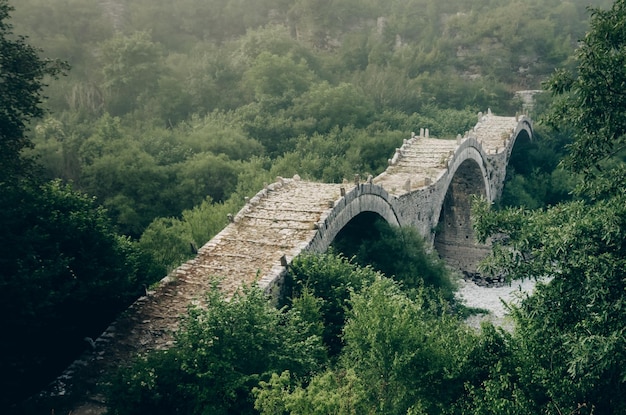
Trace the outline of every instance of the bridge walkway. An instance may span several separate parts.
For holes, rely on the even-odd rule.
[[[313,226],[329,208],[329,204],[341,197],[341,185],[308,182],[295,179],[282,179],[277,183],[270,185],[250,200],[227,227],[199,250],[197,256],[179,267],[152,290],[138,300],[115,321],[96,341],[96,349],[75,362],[55,382],[50,393],[64,395],[72,385],[79,384],[83,387],[94,388],[105,372],[129,362],[130,358],[140,352],[171,347],[174,341],[172,335],[176,330],[182,317],[191,304],[200,304],[203,296],[211,287],[214,281],[212,276],[221,277],[220,287],[227,295],[231,295],[243,284],[252,284],[278,270],[282,271],[281,258],[284,254],[292,259],[305,247],[315,234],[316,230]]]
[[[460,144],[461,139],[442,139],[425,137],[420,135],[405,141],[401,148],[397,148],[395,156],[390,160],[390,166],[381,174],[374,179],[374,183],[383,186],[391,195],[398,196],[408,193],[437,181],[446,168],[447,162],[454,155]],[[480,114],[478,122],[472,131],[466,133],[464,138],[473,137],[480,143],[487,155],[500,153],[506,150],[506,141],[518,124],[518,119],[514,117],[505,117],[495,116],[490,113],[484,115]]]
[[[397,151],[385,172],[375,178],[374,183],[383,187],[391,194],[395,196],[401,195],[434,182],[445,167],[448,159],[452,156],[456,147],[458,147],[456,140],[419,137],[414,137],[409,140]]]

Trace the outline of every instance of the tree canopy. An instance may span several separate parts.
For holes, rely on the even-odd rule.
[[[38,51],[27,43],[25,38],[13,34],[8,19],[12,9],[5,0],[0,0],[0,122],[0,229],[0,329],[4,334],[0,350],[0,407],[5,407],[36,392],[84,348],[83,337],[96,335],[115,315],[135,298],[142,284],[150,283],[164,271],[152,266],[152,260],[127,238],[117,234],[105,210],[95,203],[93,197],[75,191],[72,186],[58,180],[46,181],[34,161],[22,152],[33,145],[27,132],[35,119],[44,115],[43,99],[44,77],[57,75],[67,65],[40,58]]]
[[[58,75],[64,66],[58,62],[41,59],[36,49],[27,43],[23,36],[13,36],[12,27],[8,20],[10,13],[13,9],[6,0],[1,0],[0,5],[0,95],[2,99],[0,103],[0,162],[2,166],[0,183],[5,184],[13,176],[24,173],[22,166],[24,161],[20,153],[24,148],[33,145],[26,134],[28,124],[34,119],[43,115],[44,111],[42,104],[43,80],[46,75]]]
[[[626,373],[624,363],[626,315],[623,310],[626,288],[625,236],[626,204],[623,145],[625,117],[620,86],[623,78],[626,43],[626,2],[619,0],[608,10],[593,10],[590,29],[577,53],[575,71],[558,71],[548,84],[556,99],[549,121],[573,133],[573,140],[563,165],[571,172],[583,174],[585,178],[576,191],[579,200],[559,204],[543,210],[531,211],[513,209],[488,213],[484,204],[479,208],[478,232],[484,237],[501,232],[509,236],[486,266],[504,272],[512,278],[548,278],[513,312],[517,323],[515,340],[527,358],[528,368],[510,388],[526,388],[521,394],[538,408],[543,406],[555,413],[619,413],[625,410],[624,396]]]

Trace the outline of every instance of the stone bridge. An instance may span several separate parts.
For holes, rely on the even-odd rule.
[[[469,198],[476,193],[494,202],[501,194],[508,162],[517,141],[533,139],[532,122],[526,117],[497,117],[490,112],[478,115],[478,122],[472,130],[451,140],[430,138],[427,130],[422,130],[405,141],[389,161],[387,170],[375,178],[356,178],[349,183],[335,184],[317,183],[301,180],[296,176],[290,179],[279,178],[250,199],[238,213],[230,218],[231,223],[199,250],[196,257],[179,267],[161,282],[157,288],[138,300],[95,341],[96,348],[74,363],[53,385],[53,394],[62,395],[82,393],[93,398],[95,384],[107,369],[126,362],[133,354],[152,349],[169,347],[173,342],[171,334],[189,305],[199,299],[211,284],[211,276],[223,276],[222,289],[230,294],[243,284],[257,283],[270,294],[278,292],[288,264],[302,251],[324,252],[347,223],[362,213],[372,212],[394,225],[415,227],[451,265],[463,270],[473,270],[486,249],[475,243],[470,219]]]

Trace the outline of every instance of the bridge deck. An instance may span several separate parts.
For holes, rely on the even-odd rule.
[[[438,177],[446,167],[447,162],[453,155],[459,144],[456,140],[419,137],[413,137],[397,150],[397,157],[383,173],[374,179],[375,183],[382,186],[391,194],[398,196],[418,189],[436,181]],[[505,141],[518,124],[516,117],[500,117],[489,114],[482,117],[469,136],[477,139],[482,145],[487,155],[505,151]]]
[[[72,383],[93,384],[105,371],[128,362],[131,356],[146,350],[166,348],[174,344],[172,335],[190,304],[197,304],[213,283],[212,276],[224,277],[219,287],[230,295],[243,284],[252,284],[271,272],[274,267],[280,267],[281,256],[285,255],[291,259],[311,240],[316,231],[312,226],[329,207],[329,203],[340,198],[340,185],[316,183],[287,179],[264,190],[251,201],[221,233],[200,249],[197,256],[175,270],[172,275],[146,296],[139,299],[101,336],[96,341],[96,355],[87,356],[90,361],[87,369],[84,359],[76,362],[66,372],[73,372]],[[56,380],[54,393],[65,393],[67,376]]]
[[[483,117],[483,120],[478,123],[475,128],[474,133],[470,133],[470,135],[476,137],[479,142],[481,142],[485,150],[488,154],[492,154],[501,152],[505,150],[505,141],[515,129],[518,125],[518,121],[516,117],[505,117],[488,115]]]

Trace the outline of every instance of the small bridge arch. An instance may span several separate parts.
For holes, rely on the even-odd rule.
[[[338,234],[348,223],[360,214],[368,212],[375,213],[391,225],[396,226],[401,225],[397,214],[393,205],[393,201],[388,192],[380,186],[370,183],[357,183],[353,189],[338,201],[324,219],[323,225],[318,226],[318,231],[309,246],[307,250],[314,252],[325,252]]]
[[[516,145],[520,142],[528,142],[532,141],[534,136],[532,124],[531,120],[525,117],[520,120],[515,129],[512,133],[510,137],[510,141],[506,147],[506,163],[508,166],[508,161],[510,160],[512,153],[516,151]]]

